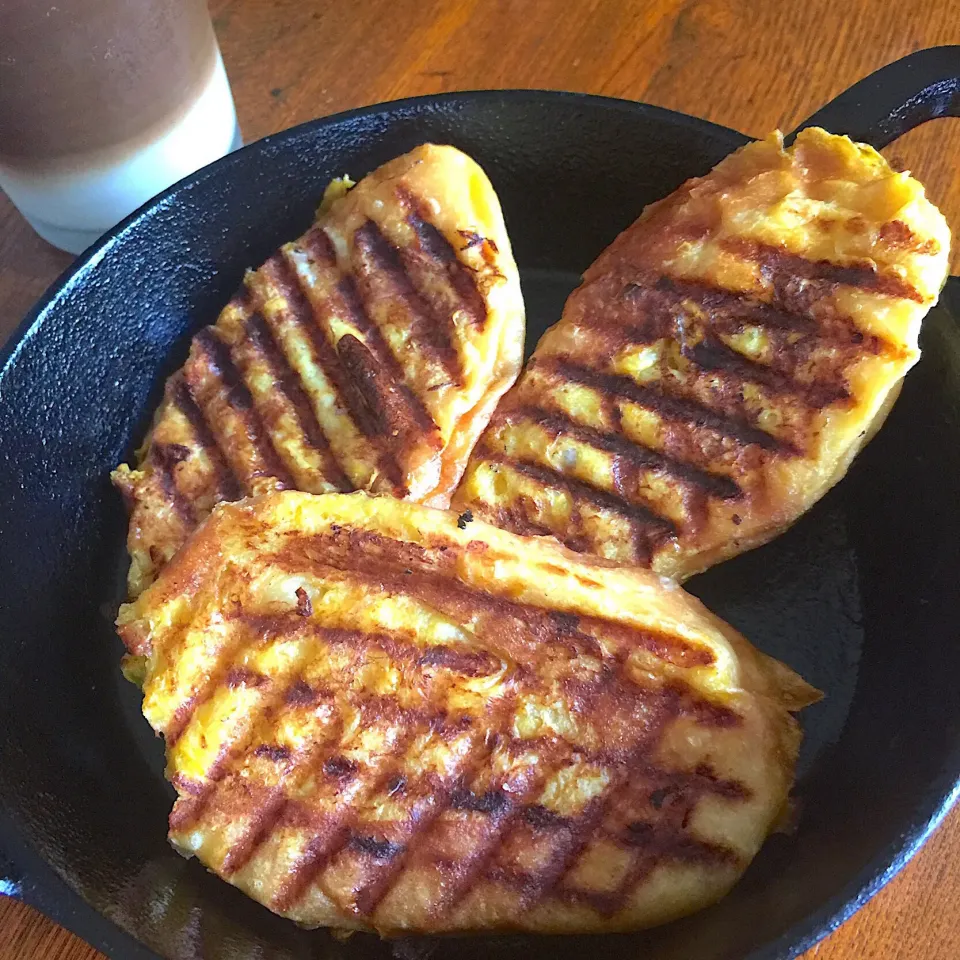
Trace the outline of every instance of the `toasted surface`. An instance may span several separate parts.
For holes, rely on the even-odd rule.
[[[217,502],[288,488],[318,493],[358,489],[446,506],[472,447],[501,395],[516,379],[522,360],[524,317],[519,282],[496,193],[478,164],[455,148],[427,144],[379,168],[347,193],[345,183],[336,181],[310,230],[246,276],[242,289],[215,322],[195,336],[187,363],[167,384],[164,399],[135,469],[123,465],[113,474],[131,509],[128,545],[132,560],[129,583],[132,596],[145,587]]]
[[[636,929],[681,916],[720,898],[743,872],[781,812],[791,786],[800,732],[791,714],[817,695],[787,668],[763,656],[673,582],[646,571],[578,556],[548,538],[523,538],[450,512],[362,494],[316,496],[285,492],[219,506],[152,586],[119,613],[118,629],[131,654],[145,659],[144,714],[167,743],[168,775],[180,794],[169,821],[172,843],[276,912],[309,926],[370,929],[383,933],[500,930],[568,932]]]
[[[949,229],[916,180],[894,171],[874,149],[810,128],[785,150],[778,135],[749,145],[649,209],[596,260],[567,302],[561,320],[544,335],[519,383],[507,394],[475,451],[453,505],[520,534],[552,534],[572,548],[683,578],[770,539],[792,523],[843,476],[854,456],[883,421],[909,368],[917,361],[920,321],[937,298],[948,269]]]

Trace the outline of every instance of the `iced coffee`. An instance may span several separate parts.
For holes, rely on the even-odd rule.
[[[1,0],[0,5],[0,185],[40,235],[61,248],[77,253],[156,193],[239,145],[239,133],[230,90],[205,0]]]

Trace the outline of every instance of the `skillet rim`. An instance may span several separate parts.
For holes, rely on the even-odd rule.
[[[388,108],[392,111],[461,101],[508,100],[558,100],[633,113],[639,112],[704,132],[709,130],[747,142],[754,139],[731,128],[688,114],[651,104],[609,96],[543,88],[506,88],[457,91],[388,100],[309,120],[253,141],[188,175],[153,197],[105,233],[77,257],[52,283],[14,329],[0,349],[0,388],[10,362],[20,347],[32,334],[34,326],[68,288],[102,260],[112,246],[141,219],[173,201],[183,191],[189,190],[243,161],[250,151],[279,148],[330,125],[384,112]]]
[[[459,103],[523,101],[549,106],[551,102],[575,103],[588,108],[646,115],[703,134],[708,132],[743,143],[754,139],[734,129],[681,112],[641,102],[586,93],[538,88],[508,88],[449,92],[385,101],[310,120],[254,141],[178,181],[136,210],[97,240],[61,273],[0,347],[0,398],[9,371],[20,349],[37,333],[47,314],[70,288],[82,282],[138,222],[175,201],[181,194],[244,163],[257,152],[285,149],[291,143],[310,139],[329,126],[373,115]],[[925,799],[914,811],[896,841],[873,858],[843,889],[782,934],[750,951],[741,960],[793,960],[838,928],[880,891],[913,857],[960,798],[960,742],[949,754],[942,775],[924,786]],[[6,798],[0,796],[0,878],[4,878],[8,865],[16,876],[0,886],[0,895],[11,896],[37,909],[111,957],[159,960],[159,955],[91,904],[35,849]],[[941,294],[960,302],[960,282],[951,276]]]

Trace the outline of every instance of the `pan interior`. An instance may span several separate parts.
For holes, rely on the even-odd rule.
[[[582,938],[490,938],[385,944],[366,936],[339,943],[323,933],[299,931],[169,850],[164,831],[172,794],[162,777],[162,748],[140,716],[138,693],[119,676],[120,645],[111,628],[123,578],[125,517],[106,475],[140,440],[164,378],[183,359],[190,332],[213,319],[246,268],[304,229],[326,180],[345,171],[359,175],[424,140],[454,143],[472,153],[489,172],[503,203],[521,271],[529,312],[528,349],[555,318],[582,270],[641,209],[744,142],[738,134],[651,108],[590,98],[526,93],[459,95],[393,105],[312,125],[247,149],[176,189],[111,240],[53,295],[0,373],[0,623],[0,807],[74,892],[156,952],[167,957],[276,958],[455,955],[470,960],[575,957],[589,946]],[[647,935],[606,937],[602,947],[616,957],[661,960],[773,960],[793,955],[851,907],[940,806],[960,766],[960,646],[955,642],[960,600],[954,581],[960,562],[960,505],[952,479],[960,475],[960,336],[956,323],[958,297],[952,283],[925,325],[924,354],[884,429],[838,487],[781,539],[692,580],[688,587],[762,649],[787,662],[828,695],[805,714],[797,831],[771,840],[735,891],[715,908]],[[64,893],[50,909],[108,948],[116,933]]]

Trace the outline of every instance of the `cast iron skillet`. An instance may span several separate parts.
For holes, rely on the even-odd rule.
[[[356,176],[426,140],[457,144],[486,167],[502,199],[522,274],[529,309],[530,345],[555,318],[580,272],[643,208],[747,141],[740,133],[651,106],[573,94],[514,91],[451,94],[390,103],[320,120],[261,141],[183,181],[99,242],[51,290],[4,350],[0,380],[0,838],[0,890],[35,905],[115,958],[243,958],[373,960],[393,953],[482,960],[577,957],[601,944],[581,938],[502,937],[387,945],[365,935],[340,944],[323,932],[301,932],[172,852],[163,836],[172,793],[162,779],[162,748],[140,716],[137,691],[121,679],[111,621],[121,594],[125,517],[106,475],[141,439],[164,376],[184,359],[189,333],[215,317],[248,267],[306,228],[325,182],[346,171]],[[694,580],[690,587],[763,649],[785,660],[828,695],[804,715],[807,733],[798,792],[804,810],[796,834],[772,839],[730,897],[708,911],[646,935],[606,937],[601,947],[612,960],[772,960],[793,957],[849,916],[903,865],[950,806],[960,778],[960,594],[954,582],[960,559],[960,284],[952,279],[924,328],[924,353],[886,427],[840,486],[783,538]],[[808,120],[881,147],[928,118],[960,114],[960,46],[916,52],[861,82]]]

